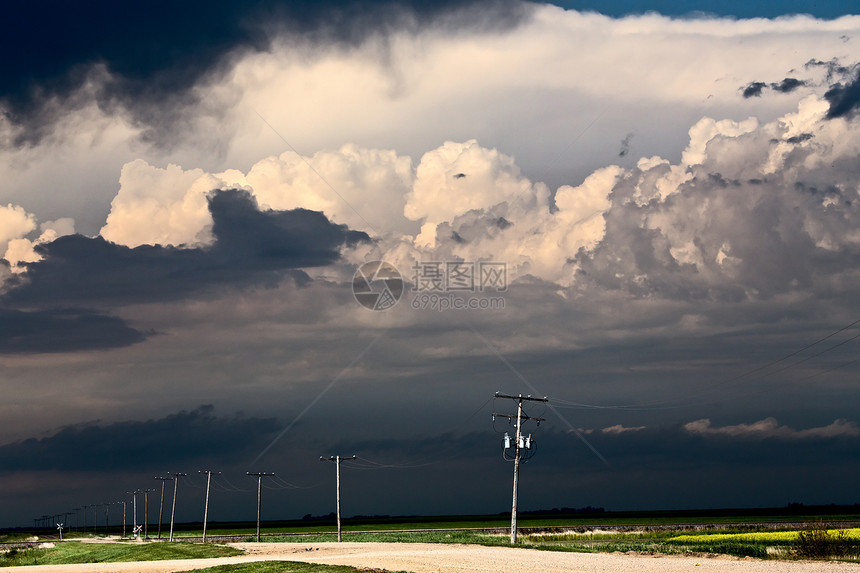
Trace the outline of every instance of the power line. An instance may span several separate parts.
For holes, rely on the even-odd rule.
[[[537,394],[538,393],[534,385],[527,379],[497,350],[495,346],[472,325],[468,324],[473,333],[480,338],[491,352],[522,382],[530,389]],[[547,402],[549,409],[562,423],[566,425],[571,432],[581,441],[608,467],[609,463],[600,453],[582,434],[579,430],[572,425],[551,403]]]

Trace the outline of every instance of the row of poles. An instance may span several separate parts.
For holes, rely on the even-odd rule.
[[[51,523],[55,521],[62,541],[64,522],[60,522],[59,518],[74,515],[77,526],[77,512],[83,509],[84,515],[83,530],[87,530],[86,513],[87,508],[94,508],[93,533],[97,532],[97,507],[105,507],[105,526],[109,525],[109,508],[112,503],[83,505],[63,514],[44,515],[34,519],[34,528],[39,529],[49,529],[53,527]],[[148,539],[148,494],[158,490],[148,488],[129,491],[125,492],[132,496],[133,536],[138,538],[142,531],[144,539]],[[161,538],[166,481],[174,481],[170,518],[169,541],[174,541],[175,512],[179,477],[186,477],[187,473],[175,472],[165,476],[157,476],[153,479],[162,481],[157,538]],[[340,461],[345,460],[354,460],[358,457],[354,455],[350,457],[332,456],[328,458],[320,457],[320,461],[332,461],[336,464],[337,539],[342,542],[340,498]],[[273,472],[246,472],[247,476],[257,477],[257,498],[256,539],[259,543],[261,537],[261,517],[262,477],[275,477]],[[212,474],[220,476],[221,472],[210,470],[198,470],[199,474],[206,474],[206,491],[205,496],[202,541],[206,543],[210,490]],[[137,494],[144,494],[144,523],[139,526],[137,514]],[[127,500],[114,502],[123,506],[123,527],[122,536],[126,538],[127,510]]]
[[[531,417],[523,413],[523,402],[549,402],[546,397],[541,398],[519,395],[515,396],[496,392],[495,397],[515,400],[517,404],[517,411],[516,415],[493,412],[493,419],[500,417],[517,423],[513,443],[514,455],[510,458],[514,465],[510,540],[512,544],[516,543],[517,533],[517,504],[519,468],[524,449],[530,448],[531,438],[524,440],[522,430],[523,422],[530,420],[535,421],[539,424],[545,418]],[[133,533],[137,538],[143,530],[144,539],[148,538],[148,494],[156,489],[137,489],[126,493],[132,495],[133,503]],[[161,531],[166,481],[173,481],[174,485],[171,509],[169,541],[174,541],[174,522],[178,482],[180,477],[186,477],[187,473],[175,472],[166,477],[154,477],[162,482],[157,538],[161,539]],[[347,458],[339,456],[320,457],[320,461],[330,461],[336,463],[336,501],[337,541],[342,542],[340,480],[340,463],[344,460],[354,460],[358,457],[354,455]],[[260,541],[262,482],[263,477],[275,477],[273,472],[245,472],[249,476],[257,477],[257,502],[256,541]],[[203,525],[202,542],[206,543],[210,487],[212,475],[222,474],[211,470],[199,470],[199,474],[206,474],[206,488]],[[50,528],[51,518],[57,519],[61,516],[71,516],[71,512],[51,516],[45,515],[34,520],[36,528]],[[144,494],[145,517],[143,526],[137,524],[137,496],[140,492]],[[73,509],[77,521],[77,511],[84,509],[84,528],[86,531],[86,509],[105,506],[105,521],[107,526],[109,503],[86,505]],[[115,502],[123,505],[123,537],[126,537],[126,501]],[[93,532],[97,530],[97,513],[94,509]],[[57,526],[62,541],[63,523],[58,521]],[[509,438],[505,435],[505,450],[511,446]]]

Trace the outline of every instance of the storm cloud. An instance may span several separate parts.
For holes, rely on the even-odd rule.
[[[214,191],[209,198],[214,244],[204,248],[183,248],[170,246],[146,245],[131,248],[109,242],[100,237],[66,236],[35,248],[42,260],[27,264],[27,270],[3,297],[6,304],[28,306],[67,304],[86,305],[110,305],[173,300],[217,286],[236,286],[274,284],[286,274],[301,283],[310,279],[299,268],[327,265],[339,260],[341,247],[368,241],[368,235],[329,222],[322,213],[301,209],[286,211],[260,211],[252,197],[245,191]]]
[[[155,332],[135,329],[120,318],[104,312],[127,304],[172,301],[227,287],[239,289],[253,285],[273,287],[288,276],[300,286],[312,280],[301,268],[329,265],[339,260],[342,248],[369,241],[367,235],[330,222],[322,213],[301,209],[286,211],[260,210],[252,197],[245,191],[229,190],[209,193],[208,204],[212,218],[211,233],[215,239],[210,246],[185,248],[172,246],[144,245],[132,248],[110,242],[99,236],[68,235],[34,247],[40,260],[25,264],[26,272],[9,276],[0,300],[7,308],[0,308],[0,353],[53,353],[128,346],[144,340]]]
[[[76,6],[60,3],[37,5],[18,4],[7,7],[3,19],[11,24],[0,40],[0,50],[18,55],[6,62],[0,84],[0,107],[6,120],[15,126],[14,145],[35,144],[52,132],[57,117],[81,109],[94,99],[100,108],[126,112],[134,123],[142,126],[148,139],[169,137],[186,108],[200,103],[200,94],[193,90],[196,85],[219,79],[230,70],[232,60],[246,53],[267,52],[278,39],[286,37],[323,44],[340,43],[353,46],[371,36],[398,28],[430,26],[442,22],[451,28],[470,27],[506,28],[528,16],[526,5],[509,0],[473,0],[469,2],[390,2],[386,0],[359,3],[348,0],[334,0],[312,3],[259,0],[237,3],[186,2],[180,5],[162,1],[146,3],[130,11],[104,0]]]
[[[252,451],[264,439],[278,430],[277,421],[273,418],[262,419],[239,416],[217,417],[212,406],[204,405],[190,411],[183,411],[160,418],[141,421],[130,420],[105,424],[97,422],[64,427],[47,437],[28,439],[0,446],[0,472],[59,470],[69,471],[110,470],[128,471],[160,464],[169,465],[193,463],[201,459],[229,460]]]
[[[828,118],[847,117],[853,117],[860,106],[860,64],[854,67],[854,75],[843,84],[840,83],[833,86],[823,95],[831,105],[828,111]]]
[[[117,348],[143,341],[150,334],[133,328],[117,317],[73,309],[58,309],[38,311],[22,311],[0,308],[0,354],[72,352],[81,350]]]

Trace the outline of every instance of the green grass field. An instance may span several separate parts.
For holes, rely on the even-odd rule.
[[[668,554],[725,554],[763,558],[835,558],[857,561],[860,554],[860,528],[847,528],[860,522],[860,516],[825,508],[821,512],[801,514],[782,511],[744,510],[734,513],[726,511],[711,515],[706,512],[606,513],[520,516],[518,545],[539,550],[590,552],[648,552]],[[509,546],[508,516],[441,516],[422,518],[358,518],[345,520],[343,541],[372,542],[458,543]],[[43,563],[69,563],[186,558],[226,555],[232,550],[211,544],[167,543],[135,544],[126,540],[121,543],[101,545],[66,543],[56,549],[29,549],[0,555],[0,565]],[[330,542],[336,540],[334,524],[326,521],[303,521],[263,523],[264,541],[308,543]],[[206,532],[213,537],[224,535],[236,536],[235,540],[254,541],[254,523],[213,523]],[[184,524],[177,530],[177,537],[198,537],[203,533],[198,524]],[[27,537],[25,531],[10,532],[9,540]],[[807,528],[807,546],[803,547],[801,528]],[[67,533],[67,538],[80,534],[73,531]],[[818,524],[810,530],[809,523]]]
[[[787,524],[786,530],[793,524],[824,521],[833,522],[860,522],[860,506],[801,506],[793,508],[680,511],[622,512],[569,512],[553,511],[540,513],[522,512],[518,520],[521,528],[610,528],[624,526],[652,526],[720,524],[738,525],[764,523]],[[468,528],[483,529],[503,529],[510,526],[509,514],[491,515],[408,517],[360,517],[343,519],[344,532],[406,530],[427,529],[431,530]],[[262,530],[263,535],[277,535],[334,534],[335,526],[333,518],[283,521],[263,521]],[[255,522],[209,522],[206,534],[213,536],[230,535],[251,536],[255,530]],[[175,536],[180,537],[201,537],[202,523],[177,524]],[[98,535],[120,535],[123,527],[113,524],[110,528],[98,527]],[[78,527],[64,533],[69,538],[93,535],[91,526],[84,535]],[[149,536],[156,538],[157,524],[149,523]],[[162,537],[166,537],[168,526],[162,523]]]
[[[112,562],[122,562],[221,557],[239,555],[244,552],[233,548],[211,544],[167,543],[134,544],[126,543],[105,543],[101,544],[74,542],[64,542],[53,548],[34,548],[10,551],[0,555],[0,567],[26,565],[36,565]]]

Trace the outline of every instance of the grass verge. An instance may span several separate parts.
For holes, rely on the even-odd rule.
[[[229,547],[211,544],[173,543],[155,543],[135,545],[124,543],[110,543],[98,544],[74,542],[65,542],[53,548],[32,548],[21,550],[12,550],[0,555],[0,567],[43,564],[69,564],[111,562],[152,561],[174,559],[185,559],[232,556],[244,554],[241,550]]]

